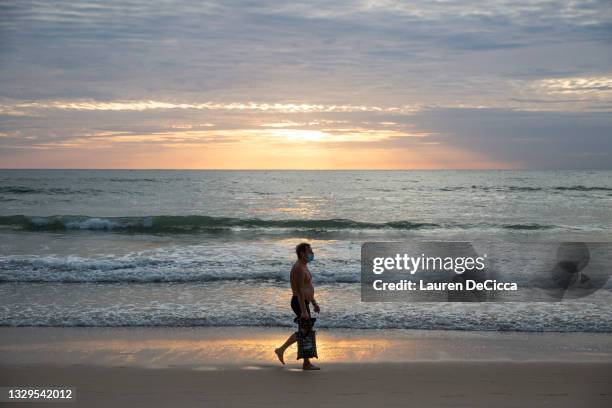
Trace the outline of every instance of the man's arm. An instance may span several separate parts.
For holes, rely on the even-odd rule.
[[[313,297],[312,302],[314,309],[315,313],[320,313],[320,307],[319,305]]]

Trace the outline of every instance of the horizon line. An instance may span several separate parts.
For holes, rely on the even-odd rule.
[[[15,167],[11,168],[7,167],[6,168],[0,167],[0,170],[110,170],[133,171],[612,171],[612,168],[434,168],[430,169],[418,168],[390,168],[386,169],[376,168],[357,168],[335,169],[322,168],[318,169],[284,168],[272,168],[268,169],[260,168],[79,168],[75,167],[65,168],[54,167],[44,168],[23,168]]]

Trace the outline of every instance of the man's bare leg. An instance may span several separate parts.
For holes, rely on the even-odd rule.
[[[316,366],[315,366],[311,363],[310,362],[309,358],[304,358],[303,366],[303,370],[320,370],[320,368]]]
[[[284,359],[284,353],[287,348],[291,345],[297,341],[297,337],[295,333],[293,333],[286,341],[282,346],[276,349],[275,348],[275,353],[282,364],[285,364]]]

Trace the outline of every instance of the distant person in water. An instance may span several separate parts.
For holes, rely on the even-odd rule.
[[[300,243],[296,248],[297,261],[294,264],[290,274],[290,279],[293,295],[291,301],[291,307],[298,318],[310,319],[311,317],[309,304],[312,303],[315,312],[319,314],[320,308],[314,297],[314,288],[312,284],[312,276],[307,266],[308,263],[314,261],[314,254],[309,243]],[[284,359],[284,351],[291,345],[297,341],[297,337],[294,332],[280,348],[276,349],[275,352],[281,363],[285,364]],[[303,362],[303,370],[319,370],[320,368],[312,365],[307,357]]]

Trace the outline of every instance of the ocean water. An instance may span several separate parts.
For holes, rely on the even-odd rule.
[[[612,332],[612,286],[609,282],[592,302],[530,303],[364,303],[360,301],[360,248],[365,241],[440,240],[536,242],[561,241],[612,242],[612,171],[220,171],[96,170],[0,170],[0,325],[17,326],[293,326],[288,277],[297,242],[309,241],[317,256],[311,268],[322,313],[317,324],[321,327],[545,331],[587,331]]]

